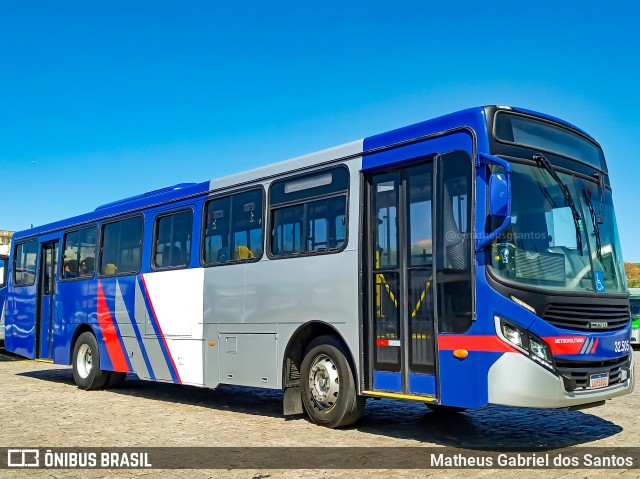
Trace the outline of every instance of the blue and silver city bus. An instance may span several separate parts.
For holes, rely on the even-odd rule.
[[[5,331],[4,327],[5,317],[5,309],[6,289],[7,281],[8,261],[8,257],[4,255],[0,255],[0,343],[4,343]]]
[[[269,166],[203,183],[181,184],[104,205],[86,214],[14,234],[12,245],[6,318],[6,348],[17,355],[73,366],[74,380],[84,390],[114,387],[130,372],[148,380],[215,388],[221,384],[284,389],[284,414],[307,413],[313,422],[330,427],[348,426],[359,419],[367,397],[419,400],[435,411],[457,411],[492,404],[549,408],[586,407],[631,392],[634,383],[630,336],[629,300],[607,168],[601,147],[590,135],[563,120],[519,108],[489,106],[465,110]]]

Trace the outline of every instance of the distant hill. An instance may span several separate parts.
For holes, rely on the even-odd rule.
[[[628,286],[636,288],[640,287],[640,264],[636,264],[630,263],[625,262],[625,270],[628,282]]]

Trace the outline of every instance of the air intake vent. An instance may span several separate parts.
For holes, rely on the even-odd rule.
[[[597,331],[621,329],[627,326],[630,321],[630,311],[628,305],[613,305],[609,304],[599,305],[571,304],[555,304],[551,303],[547,308],[543,315],[543,319],[556,327],[570,330],[591,331]]]
[[[577,388],[581,389],[585,389],[589,387],[589,383],[590,375],[600,373],[609,373],[609,386],[620,383],[622,378],[621,371],[623,367],[628,367],[629,356],[625,356],[620,358],[606,361],[571,361],[555,359],[556,368],[561,375],[576,381]]]

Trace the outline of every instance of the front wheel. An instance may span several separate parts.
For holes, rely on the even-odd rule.
[[[322,336],[313,340],[307,348],[301,367],[301,376],[302,399],[305,410],[312,421],[316,424],[332,428],[337,428],[352,425],[361,417],[365,403],[365,398],[357,395],[353,371],[346,357],[343,345],[334,336]]]
[[[94,390],[104,387],[110,373],[100,370],[100,362],[98,345],[95,336],[89,332],[85,332],[80,335],[77,340],[74,347],[72,362],[73,366],[73,374],[74,380],[78,387],[85,390]]]

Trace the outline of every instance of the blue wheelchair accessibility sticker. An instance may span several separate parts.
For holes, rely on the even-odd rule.
[[[594,272],[595,286],[596,292],[600,293],[605,292],[605,289],[604,276],[603,272]]]

